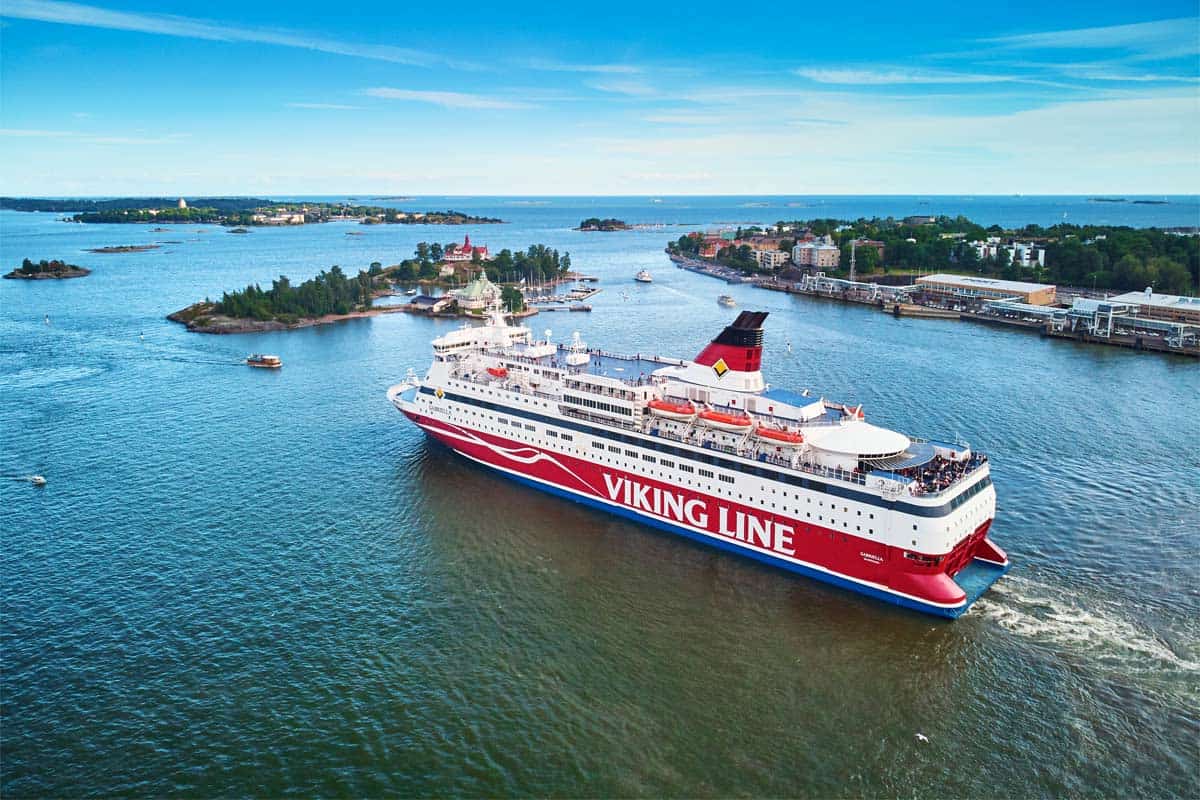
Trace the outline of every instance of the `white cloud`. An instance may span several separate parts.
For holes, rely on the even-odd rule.
[[[792,71],[797,75],[819,83],[850,85],[940,84],[973,84],[1006,82],[1014,80],[1013,76],[930,70],[918,70],[898,68],[874,69],[834,68],[799,68]]]
[[[248,42],[275,45],[417,66],[441,65],[463,69],[479,69],[473,64],[418,50],[387,45],[347,42],[306,33],[274,29],[243,27],[181,16],[117,11],[82,4],[52,0],[6,0],[0,7],[0,16],[80,26],[101,28],[224,42]]]
[[[540,58],[534,58],[519,63],[530,69],[545,71],[608,74],[634,74],[642,72],[641,68],[634,65],[618,63],[578,64]]]
[[[1102,48],[1125,49],[1145,53],[1155,53],[1156,57],[1163,58],[1200,53],[1200,39],[1197,35],[1197,25],[1195,17],[1180,18],[1130,24],[1010,35],[980,40],[1006,48],[1039,49],[1089,49]]]
[[[0,136],[23,138],[70,139],[84,143],[99,144],[124,144],[149,145],[173,143],[183,139],[188,138],[188,134],[176,133],[152,137],[97,134],[77,131],[34,129],[0,129]]]
[[[416,90],[381,87],[364,89],[363,93],[373,97],[426,103],[452,109],[520,109],[535,108],[532,104],[526,102],[498,99],[490,96],[457,92]]]
[[[324,103],[291,102],[284,104],[290,108],[317,110],[358,110],[362,106],[340,104]]]
[[[612,80],[591,82],[588,85],[595,89],[606,92],[620,94],[633,97],[652,97],[658,94],[657,90],[642,81],[630,79],[618,79]]]

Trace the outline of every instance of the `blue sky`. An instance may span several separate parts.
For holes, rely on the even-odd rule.
[[[1200,24],[1196,2],[954,3],[720,5],[420,3],[277,3],[3,0],[0,5],[0,193],[38,195],[385,193],[412,194],[605,194],[1200,193]]]

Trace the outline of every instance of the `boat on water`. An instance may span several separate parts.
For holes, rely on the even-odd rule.
[[[416,288],[409,288],[403,293],[407,296],[414,296],[418,293]]]
[[[634,280],[643,283],[652,283],[653,278],[650,272],[646,270],[642,270],[635,274]]]
[[[390,402],[429,436],[476,463],[529,486],[890,603],[951,619],[960,615],[1010,568],[1009,558],[988,536],[997,507],[988,458],[960,442],[927,440],[871,424],[863,408],[769,386],[761,370],[766,312],[743,311],[692,360],[642,355],[623,355],[589,348],[576,333],[566,345],[535,337],[528,327],[512,324],[494,307],[485,325],[465,326],[433,340],[433,362],[421,378],[413,371],[386,392]]]
[[[260,368],[276,369],[281,368],[282,364],[280,357],[275,355],[255,354],[251,354],[244,360],[248,366]]]
[[[734,298],[728,295],[720,295],[718,298],[718,303],[723,306],[728,307],[732,307],[736,305],[736,302]]]

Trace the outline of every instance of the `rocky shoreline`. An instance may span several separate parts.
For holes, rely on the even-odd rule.
[[[2,276],[6,279],[31,280],[54,280],[76,278],[84,277],[91,274],[91,270],[82,267],[62,272],[49,272],[30,274],[23,273],[19,270],[15,270]]]
[[[87,252],[102,254],[143,252],[158,249],[161,245],[155,244],[150,245],[133,245],[111,246],[96,248],[90,248],[85,251]]]
[[[185,325],[189,332],[216,334],[234,334],[292,330],[354,319],[374,317],[382,314],[406,312],[407,306],[386,306],[340,314],[330,314],[319,317],[304,317],[288,323],[277,319],[261,320],[249,318],[236,318],[211,312],[215,304],[201,302],[167,315],[168,320]]]

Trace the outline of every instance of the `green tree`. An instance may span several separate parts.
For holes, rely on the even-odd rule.
[[[504,285],[501,290],[501,301],[504,307],[510,312],[518,312],[524,310],[525,306],[523,295],[517,288],[511,285]]]

